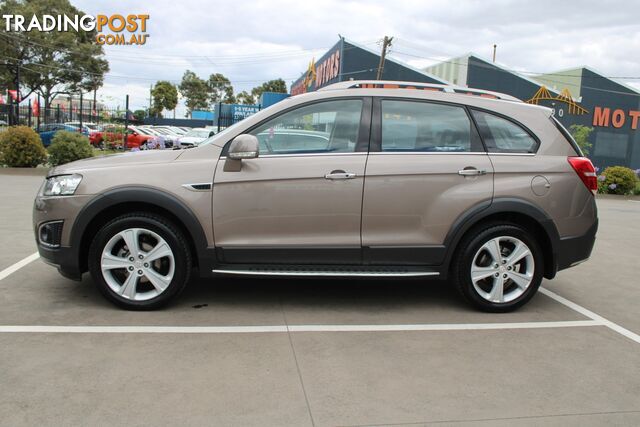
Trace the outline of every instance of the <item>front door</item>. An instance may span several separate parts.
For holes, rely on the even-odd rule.
[[[264,122],[247,132],[257,137],[260,143],[258,158],[242,160],[240,171],[224,171],[226,159],[224,151],[216,169],[213,191],[213,220],[216,246],[222,262],[231,263],[304,264],[352,264],[361,262],[361,239],[360,232],[364,176],[369,138],[370,98],[353,99],[335,99],[298,106]]]
[[[370,264],[436,265],[441,263],[445,254],[444,240],[456,220],[473,206],[490,203],[493,195],[493,168],[473,123],[463,106],[399,99],[376,100],[374,111],[374,124],[371,152],[368,159],[363,204],[362,234],[364,261]]]

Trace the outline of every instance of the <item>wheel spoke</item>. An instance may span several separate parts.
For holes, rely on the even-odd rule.
[[[151,262],[164,257],[172,257],[172,252],[168,244],[164,241],[157,244],[152,250],[147,253],[145,257],[147,262]]]
[[[120,290],[120,294],[125,297],[129,299],[134,299],[136,292],[138,280],[138,276],[132,272],[131,272],[123,284]]]
[[[495,278],[493,282],[493,286],[491,290],[489,295],[489,299],[493,302],[504,302],[504,296],[503,294],[504,290],[504,279],[500,276]]]
[[[509,272],[508,276],[518,287],[522,289],[526,289],[530,283],[531,279],[531,277],[527,276],[527,275],[515,272]]]
[[[473,265],[471,272],[471,278],[474,283],[486,278],[492,276],[497,270],[493,268],[493,266],[482,267]]]
[[[511,265],[515,264],[523,258],[529,255],[530,251],[528,247],[522,242],[518,241],[515,247],[512,252],[507,258],[507,265]]]
[[[164,291],[169,285],[173,277],[164,276],[158,273],[150,268],[145,270],[145,275],[147,278],[156,289],[160,293]]]
[[[125,269],[131,264],[128,259],[116,256],[109,253],[104,253],[102,257],[101,263],[101,267],[103,271],[117,269]]]
[[[502,259],[500,247],[500,240],[499,238],[495,238],[486,243],[483,247],[488,251],[494,263],[500,263]]]
[[[118,234],[123,238],[131,256],[137,257],[140,251],[138,239],[138,229],[126,229]]]

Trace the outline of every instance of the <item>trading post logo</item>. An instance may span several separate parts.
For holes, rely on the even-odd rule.
[[[74,31],[97,31],[95,39],[97,44],[106,45],[144,45],[148,38],[147,28],[148,14],[134,14],[122,15],[118,14],[110,15],[99,14],[94,16],[90,15],[44,15],[40,16],[34,15],[30,16],[16,15],[2,15],[4,22],[5,31],[23,32],[38,31],[42,32],[59,31],[63,32]]]

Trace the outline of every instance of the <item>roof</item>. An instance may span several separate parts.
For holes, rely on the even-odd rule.
[[[345,81],[332,84],[318,89],[318,91],[324,91],[348,89],[394,89],[417,90],[428,90],[449,93],[472,95],[496,99],[520,102],[522,101],[510,95],[492,91],[464,87],[460,86],[444,84],[435,84],[416,82],[386,81],[379,80],[355,80],[351,81]]]

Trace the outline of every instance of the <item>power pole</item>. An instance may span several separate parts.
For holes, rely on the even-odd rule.
[[[376,80],[381,80],[383,72],[384,67],[385,59],[387,52],[388,47],[390,47],[393,39],[393,37],[391,37],[385,36],[383,40],[382,52],[381,53],[380,60],[377,72]]]
[[[493,60],[494,64],[496,60],[496,52],[497,46],[495,43],[493,46]]]

